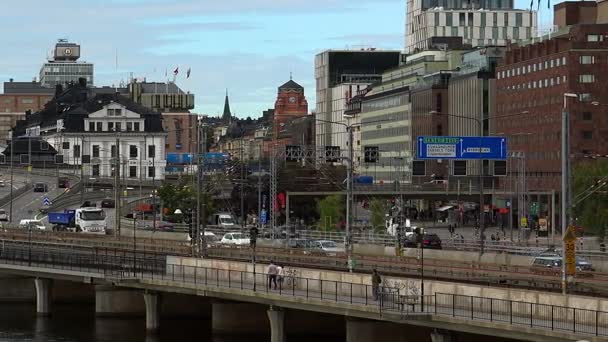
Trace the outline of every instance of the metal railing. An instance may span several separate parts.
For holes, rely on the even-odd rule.
[[[32,250],[23,245],[8,246],[2,243],[0,263],[86,272],[119,279],[162,280],[184,285],[197,285],[209,287],[236,289],[249,292],[257,292],[353,305],[375,307],[380,315],[395,314],[404,318],[415,314],[448,316],[465,320],[497,322],[506,324],[540,329],[564,331],[585,335],[608,336],[608,312],[520,301],[442,293],[425,296],[412,295],[400,288],[387,286],[374,288],[373,285],[297,276],[297,272],[287,272],[285,277],[279,278],[264,273],[204,267],[166,264],[166,255],[110,249],[101,249],[64,251],[51,249],[40,249]]]

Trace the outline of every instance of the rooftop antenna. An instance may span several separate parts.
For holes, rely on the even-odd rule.
[[[290,80],[293,80],[293,78],[292,75],[293,77],[291,70],[290,73]]]

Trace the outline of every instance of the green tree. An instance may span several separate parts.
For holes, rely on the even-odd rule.
[[[320,215],[320,219],[318,225],[320,229],[325,230],[333,230],[343,217],[343,210],[344,208],[343,197],[339,195],[331,195],[317,202],[317,209]]]
[[[608,189],[608,185],[601,185],[608,180],[608,160],[599,160],[591,160],[577,164],[573,171],[572,200],[574,207],[574,213],[577,220],[577,224],[582,226],[585,232],[597,235],[600,239],[604,239],[608,232],[608,196],[606,192]]]
[[[384,229],[385,225],[386,206],[384,201],[379,199],[375,198],[370,201],[369,207],[370,213],[370,222],[373,230],[380,230]]]
[[[190,185],[183,182],[176,185],[166,182],[162,186],[158,188],[158,195],[164,208],[172,215],[178,209],[185,213],[196,209],[197,199],[197,193]],[[206,205],[205,210],[205,217],[202,217],[202,220],[206,220],[209,215],[213,213],[214,209],[214,206],[212,193],[207,192],[202,194],[201,199],[201,211],[203,205]]]

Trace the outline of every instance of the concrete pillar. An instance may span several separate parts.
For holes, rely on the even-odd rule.
[[[434,342],[453,342],[454,340],[452,335],[450,332],[439,330],[434,330],[431,334],[431,341]]]
[[[116,286],[100,285],[95,285],[95,310],[97,316],[115,317],[126,316],[143,316],[146,311],[145,305],[140,290],[115,287]]]
[[[271,305],[267,313],[270,324],[271,336],[271,342],[285,342],[285,330],[284,326],[285,318],[285,312],[280,308],[272,306]]]
[[[149,292],[147,291],[143,293],[146,311],[146,329],[149,333],[153,333],[157,332],[160,326],[160,307],[161,309],[160,300],[160,294],[153,292]]]
[[[36,298],[36,306],[37,314],[41,316],[46,316],[50,315],[51,311],[51,296],[52,280],[40,278],[35,278]]]

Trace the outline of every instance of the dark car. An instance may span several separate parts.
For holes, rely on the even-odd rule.
[[[115,208],[115,200],[111,199],[103,199],[100,204],[101,208]]]
[[[441,243],[441,239],[435,234],[428,233],[423,235],[422,242],[423,248],[432,249],[442,249]],[[416,248],[417,246],[416,240],[418,235],[414,234],[404,239],[403,246],[407,248]]]
[[[61,188],[69,188],[69,178],[67,177],[59,177],[58,180],[58,187]]]
[[[48,187],[46,183],[35,183],[34,186],[33,191],[36,192],[46,192],[48,191]]]

